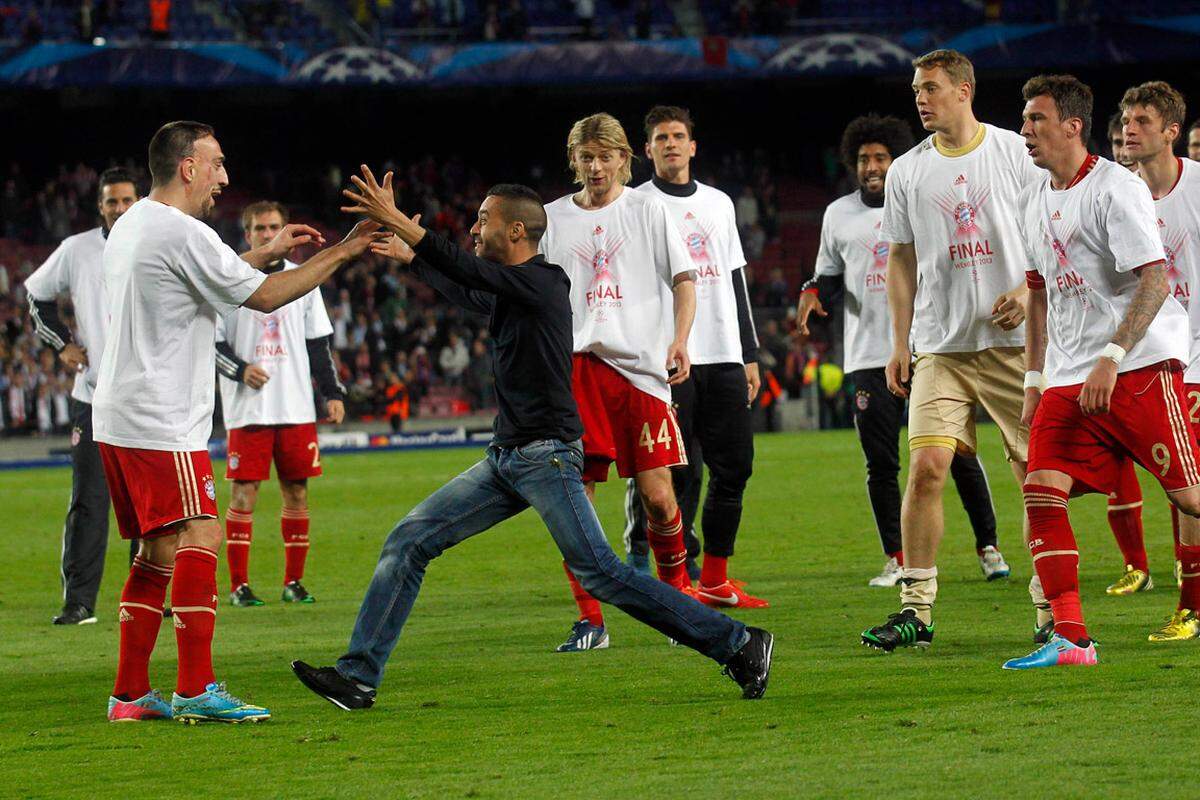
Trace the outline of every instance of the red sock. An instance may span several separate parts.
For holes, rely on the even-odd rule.
[[[1122,553],[1125,564],[1131,568],[1148,572],[1148,566],[1142,519],[1142,495],[1132,459],[1126,459],[1119,471],[1117,485],[1114,491],[1108,498],[1108,518],[1110,527]]]
[[[1200,612],[1200,545],[1181,545],[1179,547],[1182,566],[1182,577],[1180,593],[1179,609],[1187,609]]]
[[[281,513],[281,529],[285,550],[285,584],[300,580],[303,576],[306,559],[309,548],[309,533],[310,521],[308,509],[292,509],[285,507]]]
[[[700,583],[704,586],[712,588],[722,585],[728,580],[727,573],[727,558],[705,553],[703,558]]]
[[[1183,546],[1180,540],[1180,520],[1178,508],[1172,504],[1170,507],[1172,523],[1172,528],[1175,556],[1176,561],[1183,561]]]
[[[207,685],[215,680],[212,664],[211,648],[215,624],[217,553],[199,546],[186,546],[177,549],[171,598],[179,658],[176,692],[185,697],[192,697],[203,693]]]
[[[899,566],[904,566],[904,555],[902,550],[894,553],[890,553],[888,554],[890,558],[895,558]]]
[[[226,514],[227,557],[231,583],[231,591],[248,582],[248,565],[252,532],[253,513],[230,508]]]
[[[681,513],[677,507],[673,519],[666,523],[658,523],[651,520],[647,521],[647,536],[649,545],[654,553],[659,580],[679,588],[690,587],[690,582],[686,570],[686,547],[684,543]]]
[[[1024,499],[1030,525],[1030,549],[1036,571],[1053,614],[1055,632],[1072,642],[1078,643],[1088,637],[1082,614],[1079,595],[1078,572],[1079,559],[1076,541],[1067,514],[1068,492],[1050,487],[1026,484],[1024,488]]]
[[[573,596],[580,612],[580,619],[585,619],[591,624],[597,626],[603,626],[604,620],[599,601],[592,597],[582,586],[564,561],[563,566],[569,581]]]
[[[148,673],[149,662],[162,621],[162,610],[168,584],[171,580],[172,571],[171,567],[150,562],[137,555],[134,560],[121,596],[119,611],[120,630],[118,666],[113,696],[123,695],[131,699],[136,699],[146,694],[151,688]]]

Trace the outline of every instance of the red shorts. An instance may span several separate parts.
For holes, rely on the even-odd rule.
[[[288,425],[252,425],[228,431],[227,480],[260,481],[269,477],[272,458],[275,462],[278,478],[294,481],[322,475],[315,423]]]
[[[101,442],[98,446],[120,533],[123,539],[154,538],[172,532],[168,526],[193,518],[216,518],[218,514],[212,465],[207,451],[177,452],[120,447]]]
[[[650,469],[687,464],[682,437],[671,404],[638,390],[629,380],[594,355],[583,353],[573,356],[573,393],[584,429],[582,441],[585,459],[583,481],[607,481],[610,463],[616,462],[619,476],[625,478]]]
[[[1154,475],[1168,493],[1200,484],[1200,452],[1187,411],[1181,368],[1176,362],[1165,362],[1119,374],[1107,414],[1085,416],[1077,403],[1083,385],[1050,388],[1041,398],[1031,427],[1028,472],[1045,469],[1066,473],[1076,480],[1075,492],[1092,491],[1108,494],[1114,490],[1122,463],[1128,456]]]

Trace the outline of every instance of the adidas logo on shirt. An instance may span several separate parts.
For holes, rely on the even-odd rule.
[[[955,180],[953,185],[958,186],[967,183],[967,180],[963,174],[960,174]]]
[[[1164,228],[1166,227],[1165,223],[1161,218],[1157,218],[1157,224],[1159,228]]]
[[[1055,210],[1051,216],[1051,221],[1060,221],[1062,217],[1061,218],[1061,213],[1059,210]]]

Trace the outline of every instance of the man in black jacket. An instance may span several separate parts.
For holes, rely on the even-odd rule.
[[[770,634],[721,615],[670,587],[619,562],[608,543],[582,485],[582,427],[571,392],[572,331],[569,281],[563,270],[537,254],[537,246],[547,224],[539,195],[517,184],[493,186],[481,206],[472,232],[476,257],[462,251],[451,242],[424,229],[395,208],[389,172],[380,185],[364,165],[362,179],[352,178],[359,192],[345,191],[354,205],[342,209],[377,220],[395,235],[376,251],[412,264],[412,269],[454,303],[489,315],[489,331],[495,344],[494,359],[498,412],[487,456],[414,508],[389,534],[346,651],[335,667],[315,668],[297,660],[292,666],[299,679],[316,693],[345,710],[371,707],[386,663],[417,596],[428,563],[450,547],[532,506],[540,515],[574,574],[591,594],[724,665],[747,699],[759,698],[767,686],[773,642]]]

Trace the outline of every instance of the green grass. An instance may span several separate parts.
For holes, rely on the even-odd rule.
[[[266,608],[220,608],[215,655],[219,675],[238,694],[271,707],[274,719],[258,726],[111,725],[103,721],[117,650],[116,604],[128,555],[113,533],[97,625],[63,630],[47,624],[57,609],[59,538],[70,474],[64,469],[0,473],[4,513],[0,553],[7,574],[0,584],[0,797],[260,797],[319,798],[738,797],[953,796],[1096,797],[1135,789],[1140,796],[1181,796],[1188,771],[1170,769],[1172,753],[1185,753],[1196,723],[1190,693],[1200,654],[1195,643],[1150,646],[1144,638],[1174,607],[1168,518],[1160,490],[1146,482],[1146,526],[1159,589],[1133,598],[1108,598],[1102,590],[1122,569],[1097,496],[1072,502],[1072,516],[1081,544],[1085,614],[1102,645],[1100,667],[1006,674],[999,663],[1030,650],[1029,562],[1020,545],[1018,492],[1001,461],[995,429],[982,431],[1005,552],[1014,569],[1013,579],[988,585],[981,579],[965,517],[953,493],[948,494],[935,645],[928,653],[875,654],[858,645],[858,632],[896,609],[896,592],[865,586],[882,562],[865,495],[862,459],[852,432],[761,436],[734,568],[773,608],[742,614],[777,634],[774,671],[765,700],[746,703],[713,663],[613,610],[609,615],[612,649],[580,655],[552,653],[575,614],[551,539],[529,512],[452,550],[433,564],[373,711],[348,714],[317,699],[295,681],[287,665],[294,657],[329,664],[343,649],[383,536],[412,505],[479,456],[474,449],[326,457],[326,476],[312,483],[313,546],[306,583],[319,600],[313,607],[283,607],[277,596],[282,570],[277,491],[262,492],[250,572]],[[165,625],[151,672],[156,687],[173,690],[175,641]],[[610,483],[600,493],[601,522],[619,547],[620,484]]]

